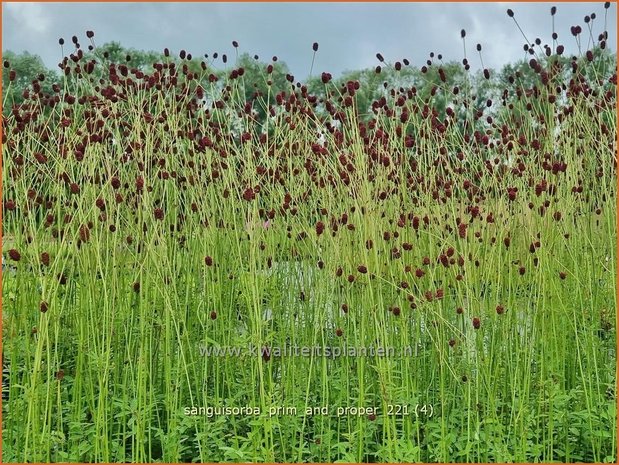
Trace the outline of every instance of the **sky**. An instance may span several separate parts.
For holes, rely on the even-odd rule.
[[[432,52],[443,55],[443,61],[462,61],[464,53],[460,30],[466,29],[466,53],[474,70],[481,66],[475,46],[481,43],[484,66],[496,69],[527,56],[523,50],[525,39],[506,11],[509,7],[530,42],[540,37],[543,43],[552,44],[551,6],[556,6],[555,25],[559,43],[565,45],[567,54],[579,54],[577,44],[570,32],[570,26],[580,25],[585,32],[582,45],[584,53],[589,34],[583,17],[595,12],[597,18],[591,23],[594,40],[603,31],[606,11],[609,48],[615,49],[617,41],[617,5],[613,2],[607,11],[602,2],[560,3],[471,2],[449,3],[139,3],[70,3],[2,2],[2,49],[17,52],[27,51],[40,56],[48,67],[56,69],[62,56],[58,38],[65,38],[65,53],[70,53],[71,36],[77,35],[82,46],[88,46],[85,30],[93,30],[95,44],[117,41],[127,48],[161,51],[166,47],[177,54],[182,48],[197,58],[215,52],[234,57],[233,39],[239,42],[239,53],[258,54],[261,60],[269,61],[274,55],[286,63],[297,79],[305,79],[310,71],[313,53],[312,43],[320,43],[313,69],[313,75],[325,71],[337,76],[345,71],[373,67],[379,64],[375,54],[381,53],[390,64],[406,58],[415,66],[422,66]],[[212,65],[221,68],[235,66],[232,58],[225,66],[219,58]]]

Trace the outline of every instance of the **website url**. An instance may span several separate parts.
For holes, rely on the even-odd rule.
[[[400,348],[376,346],[350,346],[346,345],[340,346],[300,346],[296,345],[272,346],[264,346],[260,347],[255,345],[250,344],[245,347],[235,346],[215,346],[199,345],[200,355],[204,357],[242,357],[246,356],[255,357],[262,356],[263,358],[296,357],[324,357],[328,358],[349,357],[408,357],[415,356],[416,352],[412,346],[405,346]]]

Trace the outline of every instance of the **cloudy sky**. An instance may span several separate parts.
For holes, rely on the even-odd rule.
[[[391,63],[407,57],[415,66],[422,66],[430,52],[441,53],[446,61],[463,59],[463,51],[460,30],[466,29],[467,55],[473,67],[480,66],[474,45],[481,42],[485,66],[497,68],[508,62],[524,58],[523,37],[506,10],[512,8],[519,23],[530,42],[540,37],[543,43],[551,43],[552,25],[549,7],[556,4],[555,29],[568,54],[578,54],[578,49],[569,27],[579,24],[583,27],[583,52],[590,33],[582,18],[595,12],[597,18],[591,23],[594,39],[604,30],[605,11],[610,44],[615,44],[617,35],[616,2],[606,11],[603,2],[561,3],[522,3],[506,2],[484,3],[171,3],[18,3],[3,2],[2,48],[18,52],[25,50],[41,56],[48,67],[55,67],[62,57],[57,38],[62,37],[71,45],[71,35],[77,35],[82,46],[88,45],[85,30],[95,30],[95,43],[117,41],[129,48],[160,51],[167,47],[174,52],[184,49],[198,57],[217,52],[234,56],[233,40],[239,41],[239,51],[258,55],[267,62],[273,55],[286,62],[294,75],[301,80],[308,75],[312,59],[312,42],[320,43],[313,74],[325,71],[338,75],[345,70],[377,66],[378,51]]]

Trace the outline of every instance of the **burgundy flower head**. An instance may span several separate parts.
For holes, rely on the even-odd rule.
[[[10,258],[14,261],[20,261],[21,257],[21,254],[15,249],[10,249],[8,253]]]

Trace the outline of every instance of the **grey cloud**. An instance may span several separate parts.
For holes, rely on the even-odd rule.
[[[357,69],[376,65],[375,53],[380,52],[391,62],[407,57],[417,67],[427,60],[429,52],[442,53],[445,60],[462,60],[463,54],[459,31],[466,28],[467,55],[473,67],[480,66],[474,44],[482,43],[485,66],[497,68],[509,62],[526,57],[522,49],[524,41],[514,23],[505,13],[511,7],[529,40],[540,37],[544,43],[551,43],[551,19],[549,11],[553,3],[500,3],[113,3],[3,3],[3,48],[18,52],[25,50],[40,55],[49,67],[55,67],[61,57],[57,39],[63,36],[70,44],[71,35],[78,35],[82,44],[86,45],[85,30],[95,30],[97,44],[116,40],[127,47],[161,51],[165,46],[176,52],[184,48],[195,56],[217,52],[234,56],[231,40],[239,40],[241,51],[259,55],[265,61],[276,55],[288,64],[293,74],[302,79],[308,75],[312,58],[311,44],[315,41],[321,43],[313,72],[328,71],[336,75],[348,69]],[[603,30],[604,12],[603,3],[557,3],[558,12],[554,20],[560,43],[564,43],[569,54],[579,53],[570,31],[570,26],[577,24],[584,26],[583,16],[596,11],[597,18],[594,23],[594,39]],[[617,31],[615,3],[608,11],[608,31],[611,45],[615,41]]]

